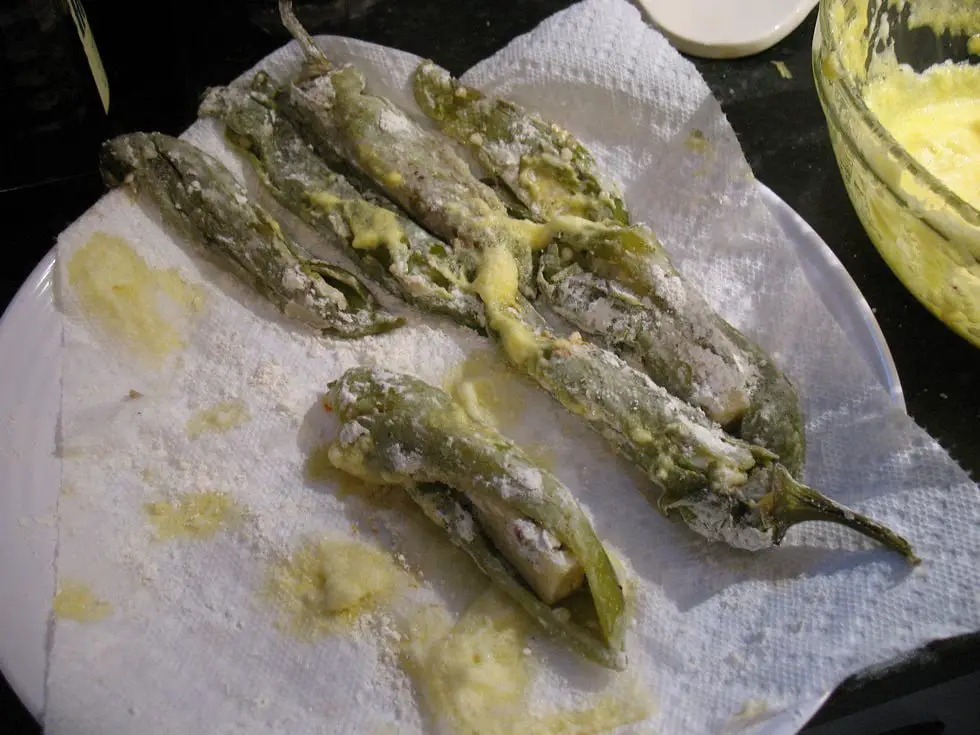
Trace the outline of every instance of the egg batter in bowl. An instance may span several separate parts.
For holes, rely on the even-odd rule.
[[[975,345],[980,343],[980,65],[980,7],[968,0],[823,0],[814,46],[814,73],[835,151],[849,195],[869,235],[894,272],[932,312]]]

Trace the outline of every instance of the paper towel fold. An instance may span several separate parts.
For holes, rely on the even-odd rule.
[[[56,618],[48,673],[45,727],[50,733],[317,732],[421,732],[432,726],[406,675],[363,630],[304,641],[276,627],[277,609],[263,594],[269,566],[309,538],[354,536],[394,549],[426,573],[416,594],[458,612],[482,586],[480,575],[448,546],[435,553],[415,537],[423,528],[394,509],[374,510],[303,473],[308,455],[334,428],[317,400],[328,382],[354,364],[379,364],[440,384],[467,355],[488,345],[475,333],[409,312],[410,326],[387,335],[347,343],[318,338],[277,318],[248,293],[198,258],[125,193],[113,191],[70,227],[58,240],[59,294],[66,318],[62,402],[64,492],[59,505],[59,585],[83,585],[110,613],[93,622]],[[638,491],[643,482],[582,425],[542,394],[516,382],[524,413],[507,431],[524,444],[549,444],[560,475],[593,515],[598,532],[630,561],[638,580],[636,623],[629,637],[631,666],[658,705],[655,714],[630,732],[796,731],[830,690],[849,674],[936,638],[980,629],[980,499],[975,485],[931,438],[895,407],[809,286],[791,247],[767,210],[730,127],[699,74],[623,0],[588,0],[552,17],[467,73],[464,81],[515,100],[564,125],[592,147],[602,166],[619,180],[635,219],[651,224],[681,270],[727,318],[770,349],[799,387],[807,420],[809,484],[907,534],[924,562],[917,570],[839,527],[812,524],[794,529],[781,548],[753,555],[710,544],[660,517]],[[122,237],[151,268],[172,269],[201,289],[203,310],[187,320],[187,345],[161,370],[110,346],[88,318],[65,266],[97,230]],[[145,505],[202,490],[220,491],[241,510],[241,521],[207,539],[157,540]],[[364,69],[370,89],[413,111],[408,81],[416,56],[351,40],[323,37],[329,56]],[[535,640],[535,706],[591,699],[610,677]],[[229,401],[245,406],[248,420],[225,431],[190,438],[184,427],[195,412]],[[212,122],[197,122],[185,136],[246,175]],[[293,43],[259,64],[279,79],[298,69],[299,51]],[[301,239],[311,234],[285,214],[282,223]],[[709,145],[688,145],[696,129]]]

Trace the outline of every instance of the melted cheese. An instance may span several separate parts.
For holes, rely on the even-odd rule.
[[[404,496],[397,486],[373,484],[335,467],[330,457],[330,445],[317,446],[308,456],[305,465],[305,474],[307,479],[313,482],[321,483],[331,486],[338,498],[356,497],[375,509],[385,509],[394,507]]]
[[[601,201],[583,193],[571,191],[581,185],[575,170],[565,161],[551,157],[533,156],[525,156],[522,160],[518,181],[520,185],[538,205],[546,216],[562,214],[586,215]],[[572,154],[571,150],[566,148],[562,150],[568,153],[569,160]]]

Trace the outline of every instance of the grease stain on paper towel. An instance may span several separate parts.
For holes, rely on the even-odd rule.
[[[684,142],[685,147],[696,155],[700,157],[700,165],[690,174],[695,177],[701,177],[705,175],[715,160],[716,155],[716,151],[711,141],[701,129],[693,128],[686,136]]]
[[[211,538],[221,530],[235,525],[241,521],[243,514],[241,509],[228,494],[216,491],[183,492],[175,496],[173,500],[148,503],[145,508],[149,521],[156,527],[156,539],[161,540],[179,538],[204,539]]]
[[[67,264],[68,284],[75,293],[81,310],[108,336],[124,345],[145,362],[158,364],[165,358],[185,347],[188,331],[194,319],[204,309],[204,294],[201,287],[183,280],[176,269],[153,269],[123,238],[102,232],[94,232],[86,243],[72,254]]]
[[[685,139],[685,145],[690,151],[701,154],[706,154],[714,152],[710,141],[701,129],[694,128],[688,134]]]
[[[110,603],[97,597],[88,584],[73,579],[62,579],[52,602],[52,610],[55,617],[60,620],[69,620],[77,622],[96,622],[109,616],[112,612],[112,607]]]

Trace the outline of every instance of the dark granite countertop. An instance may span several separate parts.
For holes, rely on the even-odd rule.
[[[5,146],[0,151],[0,212],[3,216],[6,263],[0,274],[0,309],[4,309],[33,268],[53,245],[57,234],[104,192],[95,169],[97,145],[108,136],[142,128],[177,134],[193,121],[199,96],[207,86],[226,82],[288,40],[278,25],[272,0],[241,0],[212,3],[175,0],[153,3],[153,21],[143,19],[144,5],[86,1],[85,5],[109,76],[113,99],[109,115],[95,114],[48,128],[19,120],[8,106],[0,123]],[[853,211],[834,160],[810,71],[810,48],[815,16],[813,12],[800,29],[767,53],[737,61],[694,60],[724,108],[757,177],[809,222],[840,258],[874,310],[895,359],[911,416],[943,444],[975,478],[980,474],[980,399],[970,380],[980,374],[980,353],[933,318],[902,286],[875,251]],[[301,13],[315,31],[353,36],[427,56],[458,74],[570,3],[564,0],[452,3],[439,0],[326,0],[309,4],[319,18]],[[937,644],[921,656],[882,675],[855,679],[843,684],[812,723],[818,733],[885,732],[873,725],[850,731],[843,725],[852,713],[873,712],[876,705],[980,672],[980,634]],[[39,732],[35,722],[0,678],[0,732],[16,735]],[[12,34],[0,34],[0,69],[5,84],[23,49]],[[967,689],[947,688],[953,705],[978,710]],[[937,721],[938,715],[918,715],[914,707],[933,707],[915,704],[906,723]],[[936,724],[923,724],[902,733],[942,733]],[[773,62],[782,60],[793,77],[784,79]],[[17,11],[0,11],[1,26]]]

